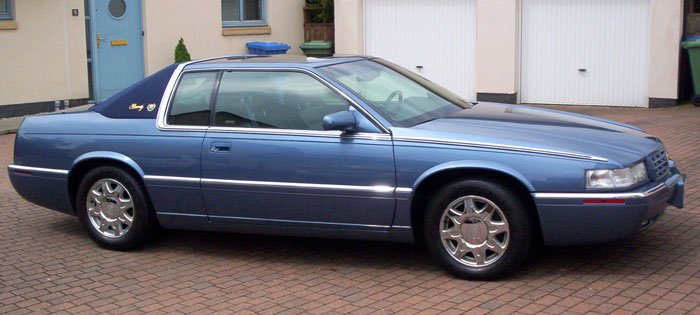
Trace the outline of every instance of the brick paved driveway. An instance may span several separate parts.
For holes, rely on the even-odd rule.
[[[5,165],[11,162],[13,135],[0,136],[0,298],[0,313],[77,312],[105,312],[116,313],[153,311],[163,313],[179,312],[318,313],[335,312],[374,313],[509,312],[536,313],[582,312],[615,313],[700,313],[700,147],[700,108],[687,107],[661,110],[568,108],[573,110],[635,124],[660,137],[682,170],[689,175],[685,210],[671,209],[656,225],[633,240],[599,246],[544,249],[540,257],[515,276],[499,282],[469,282],[452,278],[435,265],[426,252],[409,245],[350,241],[338,241],[187,232],[169,232],[151,246],[136,252],[122,253],[100,249],[85,236],[76,218],[50,211],[25,202],[9,186]]]

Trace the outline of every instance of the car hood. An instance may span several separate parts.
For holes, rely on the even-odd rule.
[[[463,110],[447,117],[431,121],[408,128],[399,134],[406,137],[426,137],[432,139],[463,141],[470,141],[498,145],[514,146],[545,150],[552,150],[598,157],[606,159],[613,163],[623,166],[636,162],[658,149],[661,145],[658,139],[645,133],[641,129],[625,124],[593,117],[559,111],[524,106],[490,103],[480,103],[472,108]]]

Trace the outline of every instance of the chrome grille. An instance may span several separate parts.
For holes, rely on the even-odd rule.
[[[654,174],[654,180],[661,180],[669,174],[669,164],[668,162],[665,147],[651,154],[650,160]]]

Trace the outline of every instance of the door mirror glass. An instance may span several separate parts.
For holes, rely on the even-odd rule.
[[[343,111],[326,115],[323,119],[323,126],[325,130],[337,130],[347,132],[352,132],[356,130],[357,121],[354,114],[349,111]]]

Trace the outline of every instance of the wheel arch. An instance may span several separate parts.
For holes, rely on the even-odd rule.
[[[412,188],[413,190],[410,207],[411,223],[415,240],[423,240],[423,217],[431,196],[438,190],[448,184],[459,180],[479,178],[492,180],[512,189],[528,206],[528,212],[532,217],[538,229],[537,233],[540,240],[542,235],[535,203],[531,193],[535,191],[533,185],[518,171],[510,167],[497,163],[486,161],[461,161],[457,162],[451,162],[436,166],[428,170],[419,176]]]
[[[76,198],[77,191],[83,177],[91,170],[97,167],[104,166],[111,166],[119,168],[130,173],[146,187],[143,179],[145,174],[141,168],[134,160],[123,154],[109,151],[94,151],[82,155],[75,159],[68,173],[68,192],[74,213],[77,209]],[[145,195],[148,195],[147,190]]]

